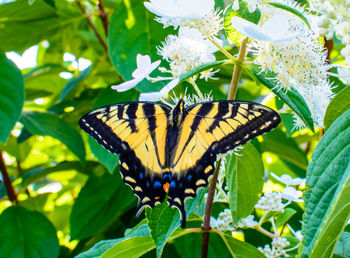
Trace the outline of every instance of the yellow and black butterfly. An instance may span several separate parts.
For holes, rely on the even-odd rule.
[[[173,109],[167,105],[150,102],[134,102],[110,105],[95,110],[87,114],[79,121],[80,127],[93,137],[109,151],[119,155],[121,164],[120,169],[124,182],[130,186],[135,194],[139,198],[138,213],[146,206],[153,207],[162,202],[166,197],[170,207],[176,207],[180,211],[182,227],[185,226],[186,215],[184,206],[186,198],[195,196],[198,189],[207,185],[209,178],[213,173],[217,154],[224,153],[276,127],[280,122],[280,117],[276,112],[265,106],[255,103],[236,101],[213,101],[200,103],[185,107],[185,102],[181,99]]]

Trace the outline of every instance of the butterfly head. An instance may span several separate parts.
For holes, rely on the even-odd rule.
[[[171,115],[171,120],[173,124],[174,125],[178,126],[181,122],[182,121],[183,113],[185,107],[185,103],[183,99],[180,99],[177,104],[172,110]]]

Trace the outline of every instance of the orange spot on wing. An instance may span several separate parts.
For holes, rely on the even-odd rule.
[[[169,189],[170,186],[169,183],[165,183],[164,185],[163,183],[163,190],[167,193]]]

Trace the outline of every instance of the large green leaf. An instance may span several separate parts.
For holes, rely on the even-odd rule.
[[[239,153],[239,155],[234,154],[227,157],[225,173],[226,171],[226,178],[229,189],[230,196],[229,197],[230,202],[229,203],[234,224],[240,219],[250,215],[262,192],[264,181],[264,167],[261,156],[251,143],[247,143]]]
[[[288,91],[281,90],[276,84],[274,81],[267,78],[275,78],[276,74],[272,72],[268,72],[262,73],[258,66],[248,66],[244,67],[245,71],[249,74],[255,79],[259,82],[267,87],[277,95],[286,104],[296,113],[305,124],[308,127],[314,132],[314,125],[309,108],[303,97],[298,93],[298,91],[293,88],[288,89]]]
[[[335,250],[335,254],[340,255],[341,255],[344,257],[350,257],[350,233],[348,232],[343,232],[338,242]]]
[[[350,193],[350,109],[337,118],[320,140],[312,156],[312,161],[309,166],[307,172],[306,185],[310,189],[305,196],[305,206],[306,210],[303,225],[302,232],[304,236],[302,244],[302,257],[331,257],[337,242],[345,226],[350,215],[350,204],[349,206]]]
[[[11,131],[20,116],[24,101],[24,86],[22,74],[13,62],[6,58],[4,53],[0,52],[0,114],[0,142],[5,143],[10,134]]]
[[[65,121],[57,115],[53,113],[49,112],[44,113],[42,112],[28,111],[24,111],[20,119],[21,123],[23,123],[24,127],[33,134],[45,136],[50,136],[57,139],[67,146],[80,160],[85,161],[85,150],[84,143],[80,134],[72,127]]]
[[[123,184],[122,180],[119,174],[110,174],[106,172],[101,176],[91,175],[85,185],[80,192],[73,206],[70,221],[71,235],[72,239],[82,239],[90,236],[98,232],[111,222],[114,218],[129,209],[135,201],[135,199],[130,188]]]
[[[113,257],[122,253],[125,255],[130,255],[127,257],[137,257],[147,252],[149,247],[146,248],[147,244],[142,246],[145,248],[138,249],[137,254],[134,249],[127,248],[129,243],[135,240],[126,241],[126,240],[137,237],[145,237],[141,241],[143,244],[147,243],[149,239],[153,244],[152,250],[155,246],[154,242],[150,235],[150,231],[148,227],[146,219],[144,219],[137,225],[133,228],[127,231],[124,237],[115,239],[108,240],[104,240],[99,242],[90,249],[78,255],[77,258],[100,257],[100,256]],[[140,241],[140,240],[135,241]]]
[[[14,206],[6,209],[0,216],[0,223],[1,227],[0,234],[0,257],[29,257],[33,258],[48,257],[58,257],[59,246],[56,234],[56,230],[47,218],[41,213],[34,211],[29,211],[22,207]]]
[[[326,113],[324,118],[324,122],[325,130],[327,130],[330,126],[336,119],[338,117],[350,108],[350,100],[349,102],[350,96],[350,87],[346,87],[346,88],[339,92],[332,100],[329,104],[327,108]]]
[[[74,21],[74,18],[84,18],[80,13],[78,17],[76,13],[68,12],[58,14],[54,8],[42,0],[37,0],[34,4],[29,5],[27,0],[19,0],[9,3],[0,5],[0,28],[1,26],[0,35],[1,40],[0,43],[0,48],[6,51],[14,50],[15,51],[23,50],[53,35],[59,31],[59,29]]]
[[[136,68],[136,57],[138,53],[145,55],[146,54],[151,56],[152,61],[162,58],[156,54],[157,50],[156,46],[161,44],[167,35],[173,31],[170,29],[164,29],[160,23],[154,21],[154,15],[149,12],[144,6],[142,1],[135,0],[131,0],[127,2],[120,2],[112,15],[109,30],[109,38],[108,43],[110,56],[113,64],[124,80],[128,80],[132,79],[132,73]],[[138,89],[148,89],[148,91],[154,91],[160,89],[166,84],[165,82],[151,83],[146,80],[138,85]],[[158,71],[154,71],[154,74],[157,75]]]
[[[156,206],[152,209],[146,209],[146,216],[149,221],[149,229],[150,227],[152,237],[156,243],[157,257],[160,257],[163,251],[163,249],[168,239],[171,235],[181,224],[180,219],[179,211],[176,209],[171,209],[165,200],[161,205]],[[187,219],[191,213],[192,214],[202,201],[206,189],[199,190],[197,196],[193,199],[188,199],[185,204],[186,212]]]

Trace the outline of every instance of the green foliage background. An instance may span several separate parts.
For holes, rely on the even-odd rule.
[[[122,93],[111,90],[109,86],[130,79],[136,64],[136,53],[149,54],[153,60],[157,60],[156,47],[172,30],[163,28],[144,7],[142,1],[103,0],[104,8],[97,5],[103,1],[20,0],[0,4],[0,143],[2,171],[6,170],[15,191],[16,200],[7,193],[4,182],[0,184],[0,257],[130,257],[163,255],[167,257],[199,257],[201,250],[201,230],[205,189],[200,192],[195,199],[187,201],[188,227],[193,229],[179,229],[179,213],[163,204],[135,218],[136,198],[129,187],[124,185],[119,174],[118,157],[109,153],[79,129],[78,120],[88,111],[107,104],[136,101],[140,93],[159,90],[166,84],[162,81],[152,84],[145,80],[132,90]],[[302,119],[309,128],[301,132],[294,132],[290,114],[283,114],[282,124],[275,130],[255,140],[244,148],[244,157],[230,157],[226,167],[230,193],[230,205],[215,203],[213,209],[214,218],[225,208],[230,208],[235,221],[249,215],[262,192],[264,171],[307,178],[308,191],[305,198],[305,206],[292,204],[279,220],[282,231],[286,220],[296,230],[301,229],[300,219],[305,218],[303,232],[305,236],[301,253],[303,256],[318,257],[336,252],[340,256],[349,257],[349,229],[345,227],[349,216],[350,136],[349,89],[337,79],[336,96],[330,104],[325,117],[325,132],[320,143],[321,129],[314,129],[310,112],[301,96],[293,89],[287,93],[276,90],[268,75],[259,74],[256,67],[245,67],[237,95],[237,100],[258,101],[273,90],[277,94],[267,104],[277,110],[285,103]],[[244,230],[244,239],[219,231],[212,231],[210,240],[209,257],[227,257],[237,255],[248,257],[263,257],[256,247],[271,243],[264,235],[253,230]],[[202,69],[221,65],[221,70],[216,76],[220,80],[198,81],[202,93],[212,92],[214,99],[226,99],[233,66],[222,61],[205,65],[181,77],[181,81]],[[38,45],[37,66],[21,70],[5,56],[5,52],[14,51],[20,53],[34,45]],[[90,60],[92,65],[81,71],[62,59],[65,53]],[[44,192],[45,187],[61,186],[57,192]],[[178,94],[185,91],[186,81],[175,89]],[[59,75],[63,72],[72,73],[72,79],[64,79]],[[226,48],[232,53],[237,53],[238,48],[233,46]],[[216,5],[224,8],[226,2],[219,0]],[[339,52],[336,46],[330,57],[335,57]],[[228,28],[227,18],[225,22],[228,35],[233,28]],[[217,60],[224,60],[222,54],[217,54]],[[250,17],[254,22],[259,13]]]

